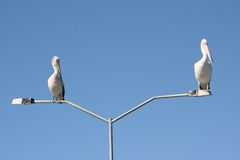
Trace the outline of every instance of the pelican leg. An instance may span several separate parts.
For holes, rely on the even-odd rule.
[[[57,98],[54,96],[53,95],[52,102],[52,103],[56,103],[57,102]]]
[[[57,98],[56,96],[55,103],[62,104],[64,102],[61,102],[62,98],[61,100],[60,94]]]
[[[198,90],[201,90],[202,88],[200,82],[198,82]]]
[[[207,90],[210,91],[210,81],[207,86]]]

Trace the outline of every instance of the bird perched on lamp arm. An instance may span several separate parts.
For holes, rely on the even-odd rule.
[[[200,46],[201,47],[202,57],[199,61],[194,64],[195,77],[198,83],[198,91],[208,91],[210,94],[210,84],[211,80],[212,72],[213,59],[208,47],[208,43],[206,39],[202,39]]]
[[[52,61],[52,65],[54,70],[53,74],[49,77],[48,82],[48,86],[49,90],[51,93],[53,97],[53,100],[58,101],[64,100],[65,91],[64,84],[62,77],[61,69],[60,64],[60,58],[56,56],[53,56]]]

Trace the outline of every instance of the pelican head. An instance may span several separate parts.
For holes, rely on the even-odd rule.
[[[56,56],[53,56],[52,61],[52,65],[54,69],[54,71],[61,73],[60,62],[60,58]]]
[[[208,43],[206,39],[202,39],[201,41],[201,45],[205,44],[206,46]]]
[[[210,52],[208,47],[208,43],[206,39],[202,39],[201,44],[201,50],[204,56],[206,55],[208,59],[209,59],[212,64],[213,62],[213,60]]]

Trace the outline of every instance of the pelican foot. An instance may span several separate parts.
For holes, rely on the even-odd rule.
[[[52,103],[56,103],[58,102],[54,99],[53,98]]]
[[[52,100],[52,103],[62,104],[63,103],[62,100]]]
[[[198,94],[197,92],[198,96],[208,96],[212,95],[211,91],[207,90],[198,90]]]

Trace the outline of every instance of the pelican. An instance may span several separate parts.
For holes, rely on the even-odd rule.
[[[202,39],[201,44],[201,51],[203,55],[201,59],[197,62],[194,64],[195,76],[196,79],[198,83],[198,89],[201,90],[206,90],[210,91],[210,84],[212,72],[212,68],[213,60],[210,52],[208,47],[208,43],[206,39]]]
[[[64,83],[62,79],[60,64],[60,58],[56,56],[55,55],[52,59],[52,65],[54,70],[53,74],[49,77],[48,82],[48,87],[50,91],[53,96],[53,100],[59,101],[60,100],[64,100],[64,96],[65,92]]]

